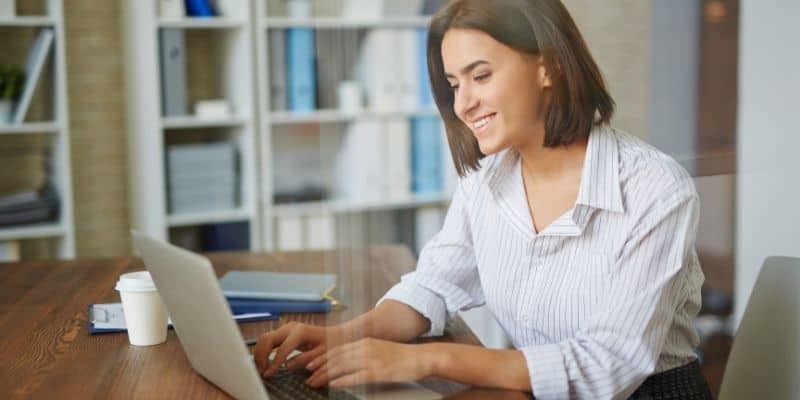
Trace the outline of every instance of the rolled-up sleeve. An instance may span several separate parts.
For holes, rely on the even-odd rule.
[[[430,320],[430,329],[424,336],[442,336],[447,319],[453,317],[458,311],[482,305],[485,301],[481,288],[466,209],[467,198],[463,186],[460,184],[454,195],[442,228],[423,248],[418,261],[416,270],[403,276],[401,282],[390,289],[378,303],[390,299],[405,303]]]
[[[696,231],[699,205],[697,196],[691,184],[682,182],[670,188],[646,207],[631,230],[614,265],[608,294],[601,312],[595,315],[572,337],[556,343],[535,345],[521,348],[528,367],[533,394],[538,399],[592,398],[597,399],[628,397],[655,369],[668,331],[674,320],[676,311],[686,300],[696,283],[686,284],[694,258],[694,236]]]

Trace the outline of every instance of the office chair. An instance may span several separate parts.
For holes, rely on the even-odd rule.
[[[800,258],[778,257],[771,257],[766,259],[752,293],[735,337],[722,382],[719,399],[724,400],[749,399],[800,399],[800,316]]]

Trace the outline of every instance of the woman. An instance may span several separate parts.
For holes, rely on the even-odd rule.
[[[422,250],[417,269],[389,291],[374,309],[345,324],[326,328],[291,323],[261,337],[256,349],[256,361],[264,376],[271,376],[294,348],[307,350],[286,363],[291,368],[304,366],[313,372],[308,384],[336,387],[376,381],[407,381],[434,375],[478,386],[524,390],[539,398],[711,398],[692,349],[699,343],[691,321],[700,308],[700,289],[703,279],[694,249],[699,200],[689,175],[675,161],[633,137],[607,127],[614,108],[599,71],[568,12],[558,0],[455,0],[447,4],[431,21],[428,42],[428,63],[435,100],[446,125],[450,148],[461,179],[440,233]],[[458,344],[404,344],[419,335],[441,335],[446,319],[465,309],[487,304],[512,341],[515,350],[494,350]],[[276,348],[275,362],[268,364],[267,355]]]

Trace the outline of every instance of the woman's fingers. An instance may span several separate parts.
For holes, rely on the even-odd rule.
[[[280,345],[277,349],[274,357],[266,371],[263,374],[264,377],[268,377],[274,374],[286,360],[291,352],[298,348],[303,340],[302,333],[297,329],[292,331],[286,339]]]
[[[307,382],[310,386],[317,387],[322,386],[332,379],[336,379],[344,375],[350,374],[362,369],[368,369],[369,359],[363,355],[365,354],[352,347],[345,349],[335,352],[329,352],[319,358],[314,360],[314,364],[311,364],[317,368]],[[317,361],[322,364],[316,365]]]
[[[329,386],[336,388],[357,385],[376,381],[377,379],[373,372],[367,369],[362,369],[353,373],[334,379],[330,381]]]
[[[254,358],[259,372],[263,372],[269,365],[268,360],[269,355],[275,347],[279,345],[286,338],[287,332],[278,330],[265,333],[260,336],[254,350]]]
[[[304,367],[308,368],[310,362],[314,360],[325,353],[327,347],[323,345],[320,345],[310,350],[308,350],[288,360],[285,366],[290,369],[295,369]]]

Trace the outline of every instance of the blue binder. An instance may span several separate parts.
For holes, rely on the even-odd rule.
[[[420,117],[411,119],[412,131],[411,159],[412,169],[412,191],[417,194],[437,194],[442,192],[442,143],[440,131],[440,120],[436,117]]]
[[[430,83],[429,72],[427,62],[427,42],[428,30],[425,28],[419,28],[416,33],[417,35],[417,59],[419,82],[419,92],[420,106],[425,107],[434,106],[434,101]]]
[[[286,56],[287,66],[286,70],[288,81],[288,103],[290,111],[313,111],[316,107],[316,88],[315,47],[314,30],[310,28],[291,28],[286,31]]]

